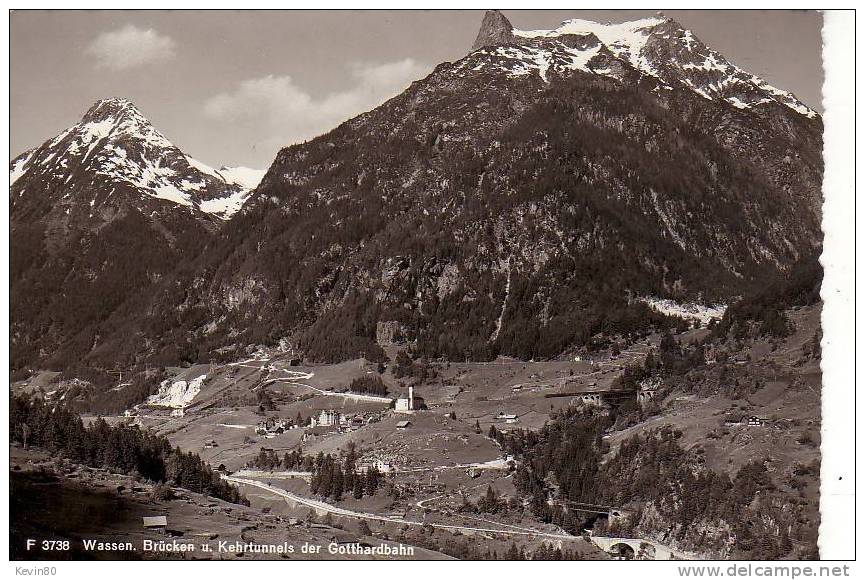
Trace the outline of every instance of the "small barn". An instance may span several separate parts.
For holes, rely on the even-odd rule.
[[[400,430],[403,430],[407,428],[411,425],[411,421],[405,420],[403,420],[396,423],[396,428]]]
[[[143,516],[143,526],[146,530],[155,531],[162,533],[165,533],[167,526],[167,516],[163,515],[159,516]]]

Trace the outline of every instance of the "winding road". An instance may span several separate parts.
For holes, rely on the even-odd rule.
[[[293,371],[277,367],[271,364],[265,364],[268,361],[259,361],[264,364],[258,366],[246,363],[252,362],[248,360],[235,363],[230,363],[229,366],[234,366],[285,373],[288,376],[273,378],[268,378],[261,382],[256,388],[275,383],[283,383],[288,385],[307,388],[322,396],[336,396],[356,401],[390,404],[392,399],[388,397],[383,397],[345,392],[338,392],[326,390],[305,383],[297,382],[300,380],[308,380],[315,376],[313,372]]]
[[[489,533],[516,536],[528,536],[569,541],[582,540],[582,537],[565,534],[556,534],[528,528],[521,528],[505,530],[486,527],[475,527],[422,522],[340,508],[328,503],[298,495],[253,479],[223,475],[223,479],[236,484],[252,486],[266,491],[295,503],[307,506],[313,509],[318,513],[327,513],[350,518],[408,525],[421,527],[425,525],[437,529],[456,531],[463,533]],[[494,523],[506,527],[514,528],[516,526]]]

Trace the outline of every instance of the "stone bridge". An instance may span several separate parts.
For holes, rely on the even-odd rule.
[[[572,404],[581,403],[586,405],[603,406],[603,405],[618,404],[626,399],[635,399],[640,406],[643,406],[655,398],[656,393],[656,389],[640,389],[636,391],[626,391],[607,389],[602,390],[598,389],[589,391],[563,394],[563,395],[572,397]]]
[[[687,560],[691,558],[687,555],[652,540],[634,538],[604,537],[599,536],[592,536],[588,539],[594,544],[609,554],[629,559],[658,560]]]

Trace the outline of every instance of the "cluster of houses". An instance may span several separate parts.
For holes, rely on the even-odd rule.
[[[353,431],[372,423],[378,422],[381,418],[380,413],[370,413],[362,414],[358,413],[350,414],[345,414],[333,409],[320,410],[319,415],[310,418],[309,428],[313,430],[324,431],[332,430],[339,432]]]
[[[299,426],[291,424],[288,421],[270,417],[258,423],[255,429],[255,433],[266,438],[273,438],[281,434],[290,429],[295,429]]]
[[[357,468],[362,471],[373,468],[377,469],[380,472],[386,474],[391,472],[393,468],[392,463],[378,456],[368,456],[360,459],[357,463]]]

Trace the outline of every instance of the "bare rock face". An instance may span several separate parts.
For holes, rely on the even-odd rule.
[[[497,10],[491,10],[486,12],[476,39],[472,47],[472,51],[484,47],[511,44],[515,42],[515,38],[513,32],[513,27],[509,20]]]
[[[407,331],[404,325],[398,321],[389,320],[391,321],[378,321],[376,325],[376,343],[381,346],[391,346],[405,344]]]

